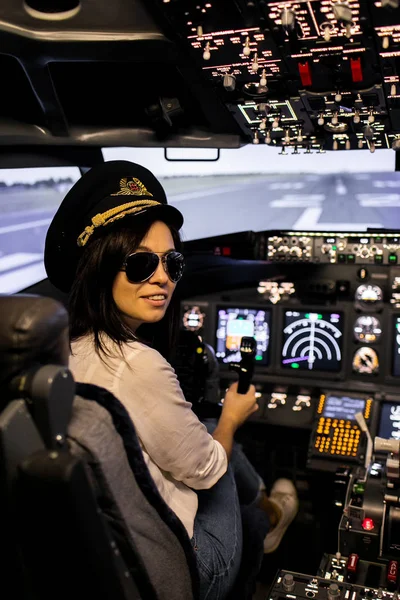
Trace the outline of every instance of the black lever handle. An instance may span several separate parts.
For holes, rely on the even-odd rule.
[[[249,388],[252,378],[254,370],[254,359],[257,347],[256,340],[252,337],[245,336],[241,338],[240,346],[241,358],[241,363],[230,363],[230,369],[236,371],[239,376],[237,392],[241,394],[246,394]]]

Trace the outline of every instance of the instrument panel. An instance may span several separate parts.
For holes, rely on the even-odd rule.
[[[185,300],[182,304],[181,321],[183,328],[196,332],[214,347],[222,372],[229,369],[229,362],[237,362],[240,358],[239,348],[241,336],[254,336],[257,342],[256,364],[258,374],[265,376],[278,373],[285,378],[295,379],[323,377],[335,381],[364,381],[373,386],[384,383],[389,386],[398,385],[400,374],[400,310],[392,307],[389,301],[370,300],[370,294],[366,303],[360,302],[359,286],[353,291],[353,299],[336,298],[324,304],[322,299],[314,306],[310,300],[306,308],[301,297],[301,288],[289,302],[282,300],[273,304],[276,297],[258,293],[257,289],[232,292],[228,301],[217,298]],[[379,287],[379,293],[390,299],[390,280]],[[242,301],[247,291],[248,301]]]
[[[235,377],[228,364],[240,361],[240,340],[242,336],[253,336],[257,344],[253,382],[257,389],[259,409],[251,418],[253,422],[311,430],[309,446],[309,463],[317,468],[335,468],[343,462],[362,462],[365,454],[365,440],[354,415],[361,412],[375,436],[382,427],[391,427],[400,438],[400,307],[397,289],[400,279],[400,268],[388,258],[395,250],[398,234],[381,235],[377,244],[377,235],[334,233],[320,234],[287,232],[252,234],[257,253],[260,237],[268,241],[264,247],[269,254],[271,245],[284,243],[289,248],[302,246],[309,254],[307,262],[292,260],[290,252],[282,255],[281,260],[264,261],[265,275],[244,288],[237,288],[186,299],[181,306],[181,325],[189,324],[205,342],[213,347],[218,361],[222,386],[221,393]],[[340,240],[342,253],[349,247],[353,255],[364,262],[338,261],[336,254],[327,263],[319,259],[327,255],[321,250],[323,238],[338,248]],[[361,254],[362,247],[369,249],[372,242],[382,249],[383,262],[370,262],[366,252]],[[368,243],[357,242],[360,255],[354,252],[354,239],[368,238]],[[248,248],[242,247],[248,263]],[[238,253],[233,242],[231,248],[237,257]]]
[[[281,154],[287,154],[288,147],[297,155],[300,148],[310,155],[313,151],[363,149],[373,152],[380,148],[400,149],[398,132],[400,128],[398,104],[399,94],[398,62],[400,55],[398,0],[388,0],[380,2],[361,2],[354,0],[298,0],[278,1],[260,0],[233,3],[228,12],[222,0],[189,5],[181,0],[170,1],[153,0],[165,20],[175,32],[181,48],[186,51],[208,85],[232,114],[248,143],[277,146],[282,148]]]

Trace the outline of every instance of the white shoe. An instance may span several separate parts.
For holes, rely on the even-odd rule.
[[[286,530],[297,514],[298,508],[298,498],[296,489],[294,485],[290,480],[281,478],[275,481],[271,489],[269,500],[277,505],[281,511],[281,517],[275,527],[267,535],[264,540],[264,554],[273,553],[278,547]]]

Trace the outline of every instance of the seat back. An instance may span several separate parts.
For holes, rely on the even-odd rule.
[[[188,599],[196,597],[197,583],[197,573],[194,553],[185,528],[161,497],[146,465],[134,427],[125,408],[110,392],[97,386],[86,384],[78,384],[73,413],[68,432],[68,438],[71,451],[75,456],[83,458],[90,467],[96,489],[97,501],[118,541],[119,548],[127,563],[131,565],[130,554],[132,544],[137,548],[150,579],[156,590],[159,600]]]
[[[57,302],[48,298],[21,296],[0,296],[0,311],[3,317],[0,327],[0,523],[2,533],[0,544],[8,561],[0,567],[3,582],[6,577],[16,597],[31,599],[92,597],[117,600],[194,598],[196,594],[196,571],[190,568],[190,541],[174,523],[168,521],[169,509],[161,499],[147,470],[132,423],[126,420],[131,439],[129,459],[125,444],[115,428],[115,419],[97,400],[99,389],[80,390],[81,396],[75,395],[75,383],[67,367],[68,349],[68,321],[65,309]],[[137,478],[134,474],[133,466],[140,472]],[[88,399],[82,398],[86,391],[90,392]]]

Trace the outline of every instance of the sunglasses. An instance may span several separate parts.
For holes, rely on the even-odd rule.
[[[175,251],[171,251],[161,256],[153,252],[140,252],[134,253],[128,256],[122,266],[130,283],[142,283],[149,279],[156,271],[161,260],[165,271],[172,282],[177,283],[181,278],[183,274],[185,263],[183,255],[179,252]]]

